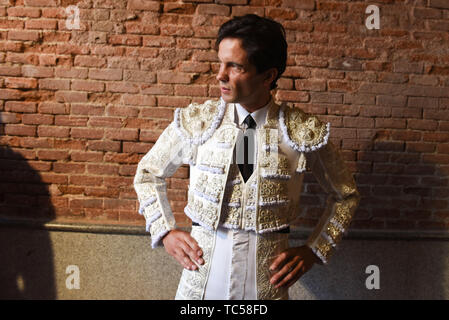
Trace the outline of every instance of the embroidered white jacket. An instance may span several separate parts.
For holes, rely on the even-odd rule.
[[[182,109],[176,109],[174,120],[163,132],[153,147],[139,162],[134,181],[134,185],[140,205],[139,213],[144,214],[147,229],[151,234],[153,247],[160,245],[160,241],[165,234],[176,227],[175,220],[167,198],[165,178],[169,177],[183,164],[190,164],[190,180],[187,206],[184,211],[195,222],[210,230],[216,230],[218,225],[254,231],[258,233],[271,232],[286,228],[298,218],[298,209],[303,175],[307,164],[323,188],[329,195],[326,209],[306,243],[323,262],[327,263],[332,251],[348,227],[359,202],[359,196],[353,177],[347,169],[338,151],[328,140],[329,134],[329,124],[323,124],[315,117],[307,115],[299,109],[279,105],[273,102],[269,105],[266,124],[260,129],[256,130],[258,149],[257,162],[254,167],[255,178],[250,179],[254,187],[244,212],[240,214],[230,214],[239,208],[239,203],[233,202],[233,180],[239,173],[232,164],[234,147],[240,130],[233,121],[231,115],[232,109],[221,99],[217,101],[210,100],[202,104],[192,104]]]

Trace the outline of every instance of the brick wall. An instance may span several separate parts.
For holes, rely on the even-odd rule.
[[[276,98],[318,115],[332,125],[332,141],[342,148],[344,156],[354,173],[363,197],[352,228],[397,229],[449,229],[449,2],[445,0],[322,1],[318,0],[225,0],[177,1],[115,0],[84,1],[58,0],[0,0],[0,215],[23,219],[135,224],[143,225],[143,219],[137,212],[137,203],[132,184],[137,162],[150,148],[173,117],[174,108],[220,96],[214,74],[218,68],[216,54],[212,48],[218,27],[233,16],[254,13],[275,19],[286,27],[289,46],[288,66],[275,93]],[[312,176],[306,174],[300,225],[312,226],[324,208],[325,198]],[[169,199],[178,221],[184,226],[188,222],[183,213],[188,182],[188,167],[182,167],[168,181]],[[372,3],[380,8],[380,29],[368,29],[364,21],[371,15],[364,10]],[[74,29],[74,14],[64,9],[74,4],[79,10],[79,29]]]

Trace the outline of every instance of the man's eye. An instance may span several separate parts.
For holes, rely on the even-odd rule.
[[[239,65],[234,64],[233,67],[234,69],[240,72],[244,71],[243,67]]]

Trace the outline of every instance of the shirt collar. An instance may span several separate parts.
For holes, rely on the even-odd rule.
[[[266,122],[268,107],[270,104],[272,99],[270,99],[270,101],[263,107],[251,113],[248,112],[245,108],[238,103],[235,104],[236,114],[236,123],[240,126],[242,126],[243,122],[249,113],[254,120],[255,120],[257,128],[261,128]]]

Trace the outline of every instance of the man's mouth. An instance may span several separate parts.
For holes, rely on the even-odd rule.
[[[224,93],[229,93],[231,90],[227,88],[223,87],[221,87],[221,91]]]

